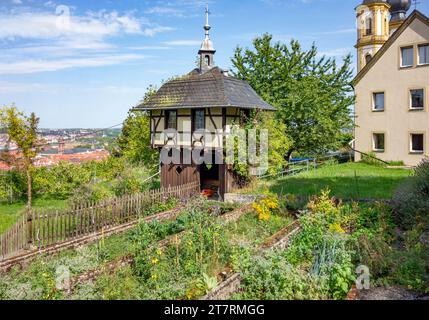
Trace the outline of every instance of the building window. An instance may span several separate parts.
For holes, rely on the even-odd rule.
[[[424,65],[429,64],[429,44],[425,44],[427,45],[420,45],[419,48],[419,65]]]
[[[414,52],[413,47],[404,47],[406,48],[401,48],[401,67],[410,67],[414,65]]]
[[[372,55],[370,54],[366,54],[365,57],[365,63],[367,64],[371,61],[372,57]]]
[[[193,116],[192,123],[193,131],[204,130],[205,128],[205,110],[203,109],[196,109],[198,110],[193,110]]]
[[[373,136],[373,151],[378,152],[384,152],[385,150],[385,134],[381,133],[374,133]]]
[[[424,153],[424,134],[411,134],[410,137],[410,152],[413,153]]]
[[[384,111],[385,109],[385,96],[384,92],[373,93],[373,111]]]
[[[205,64],[206,66],[210,66],[210,57],[211,56],[207,55],[205,57]]]
[[[365,34],[368,35],[372,35],[372,29],[373,21],[371,17],[368,17],[366,20],[366,30]]]
[[[165,129],[173,129],[177,130],[177,111],[169,110],[170,111],[166,111],[165,120]]]
[[[417,89],[415,90],[411,90],[410,93],[410,98],[411,102],[410,109],[415,110],[420,110],[424,109],[424,90],[422,89]]]

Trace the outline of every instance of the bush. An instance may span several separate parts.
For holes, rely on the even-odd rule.
[[[323,191],[321,196],[312,200],[308,206],[309,212],[306,214],[300,217],[301,231],[293,240],[289,250],[287,252],[290,262],[295,265],[299,264],[306,261],[312,261],[314,251],[319,244],[323,243],[324,239],[327,234],[343,234],[346,232],[342,227],[344,221],[344,217],[341,213],[341,207],[336,204],[334,200],[329,197],[330,191]]]
[[[125,169],[119,177],[117,177],[113,184],[113,189],[116,196],[122,196],[128,194],[132,194],[139,193],[154,187],[153,183],[145,180],[151,175],[149,171],[143,167],[138,167],[136,168],[131,168]]]
[[[322,244],[318,246],[314,253],[315,257],[312,269],[312,274],[327,280],[327,284],[330,296],[336,299],[344,299],[349,291],[353,282],[356,280],[354,274],[354,266],[351,253],[346,247],[346,238],[339,235],[327,235]]]
[[[114,197],[115,195],[111,189],[107,185],[103,184],[86,184],[75,191],[75,193],[70,198],[68,202],[72,205],[78,205],[83,203],[92,202],[97,202],[102,200],[106,200]]]
[[[418,223],[427,221],[429,214],[429,160],[427,157],[415,170],[415,174],[399,186],[394,195],[392,203],[394,208],[394,213],[395,222],[401,227],[407,230],[410,229]]]
[[[16,170],[12,170],[4,174],[0,175],[0,201],[12,201],[18,200],[25,197],[27,188],[26,179],[25,174]]]
[[[428,248],[422,248],[421,246],[417,246],[407,251],[397,251],[392,255],[390,259],[392,266],[391,274],[388,278],[390,282],[403,286],[410,290],[416,290],[423,293],[429,293],[429,277],[427,267],[428,269],[429,252]]]
[[[62,162],[57,165],[49,168],[40,168],[36,169],[33,178],[33,189],[36,194],[45,198],[66,199],[72,195],[74,191],[82,185],[87,184],[91,181],[92,171],[86,166]]]
[[[242,272],[242,276],[243,280],[242,285],[243,292],[237,298],[248,300],[309,300],[326,299],[328,296],[328,289],[325,282],[321,281],[318,277],[313,276],[301,268],[293,266],[289,263],[287,257],[281,252],[271,252],[265,257],[253,257]]]

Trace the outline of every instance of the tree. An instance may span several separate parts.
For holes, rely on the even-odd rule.
[[[287,153],[291,146],[291,139],[285,134],[286,128],[285,124],[275,117],[275,115],[271,112],[266,112],[252,111],[248,117],[244,117],[239,121],[244,124],[242,127],[246,130],[256,130],[257,134],[256,155],[259,156],[260,144],[260,136],[261,130],[268,130],[268,174],[275,174],[281,172],[286,167],[288,163],[284,155]],[[240,163],[238,160],[238,155],[241,151],[249,156],[248,144],[240,144],[236,140],[234,144],[236,157],[233,166],[233,170],[240,182],[240,183],[245,184],[251,180],[250,171],[249,172],[250,167],[248,163]]]
[[[267,34],[253,41],[254,50],[237,48],[232,61],[235,68],[233,72],[235,76],[248,82],[263,99],[278,109],[276,116],[286,125],[285,134],[291,138],[293,142],[286,155],[288,160],[294,152],[309,154],[317,154],[336,149],[340,147],[343,130],[353,128],[350,106],[354,103],[353,89],[350,85],[352,74],[350,54],[344,58],[342,65],[338,67],[335,59],[331,59],[324,57],[319,58],[315,44],[307,51],[303,50],[298,41],[292,40],[289,46],[279,42],[273,43],[271,35]]]
[[[152,149],[151,144],[150,119],[147,112],[137,111],[130,111],[127,118],[124,122],[121,134],[118,138],[119,155],[124,157],[134,163],[143,164],[150,168],[155,167],[158,163],[158,157],[156,152]],[[147,101],[158,89],[154,86],[150,86],[148,89],[142,102]]]
[[[274,174],[282,171],[286,167],[288,163],[284,156],[288,151],[291,147],[292,143],[288,135],[285,134],[286,130],[286,125],[275,117],[273,113],[264,112],[259,114],[255,122],[255,128],[258,130],[264,129],[268,130],[268,161],[269,165],[268,172],[270,174]]]
[[[39,122],[39,118],[33,113],[28,117],[21,112],[14,106],[4,106],[0,111],[0,124],[6,131],[10,141],[13,141],[17,145],[18,149],[17,155],[12,157],[8,157],[8,160],[13,162],[17,169],[25,172],[27,183],[27,202],[28,208],[31,208],[32,202],[32,180],[33,162],[40,149],[40,141],[37,134]]]

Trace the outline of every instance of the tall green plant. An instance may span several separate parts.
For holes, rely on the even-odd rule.
[[[30,116],[28,116],[21,112],[14,106],[4,106],[0,111],[0,124],[6,131],[10,141],[13,141],[19,149],[18,153],[7,158],[6,160],[12,163],[17,168],[26,173],[27,187],[27,205],[29,209],[32,204],[32,183],[34,165],[32,164],[40,149],[40,142],[37,134],[39,122],[39,120],[33,112]]]
[[[352,76],[352,59],[350,55],[344,58],[342,65],[338,66],[335,59],[319,57],[315,44],[308,50],[303,50],[298,41],[291,41],[289,45],[278,43],[273,43],[271,35],[267,34],[257,38],[253,42],[253,50],[237,48],[232,60],[235,76],[248,82],[265,101],[277,107],[277,116],[285,125],[285,134],[291,138],[293,142],[287,153],[287,160],[293,152],[315,154],[342,147],[344,130],[353,126],[350,108],[354,101],[353,91],[350,83]]]

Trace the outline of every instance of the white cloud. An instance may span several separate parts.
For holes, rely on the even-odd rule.
[[[163,43],[166,45],[173,46],[194,46],[201,45],[202,40],[177,40],[173,41],[169,41]]]
[[[131,15],[121,15],[115,11],[110,12],[102,12],[78,16],[64,14],[59,16],[45,12],[34,13],[30,12],[26,12],[6,14],[0,14],[0,24],[2,27],[0,30],[0,39],[5,39],[12,40],[17,38],[30,39],[48,39],[64,37],[77,37],[82,36],[96,38],[100,38],[109,37],[122,34],[139,34],[152,36],[158,33],[172,30],[172,28],[153,25],[146,21],[135,17]]]
[[[171,48],[167,46],[130,46],[132,47],[128,47],[128,49],[133,50],[143,51],[146,50],[170,50]]]
[[[9,11],[0,13],[0,41],[3,40],[0,46],[0,74],[23,74],[61,70],[73,68],[92,67],[125,63],[130,60],[141,59],[142,55],[134,55],[124,52],[122,47],[118,47],[111,42],[112,38],[130,34],[151,37],[159,33],[170,31],[172,28],[153,24],[146,19],[138,18],[131,13],[121,14],[115,11],[107,12],[108,11],[91,12],[84,15],[58,16],[48,12]],[[59,11],[67,13],[66,7]],[[45,5],[54,5],[49,0]]]
[[[344,57],[351,53],[351,49],[349,48],[338,48],[334,49],[320,52],[318,54],[319,57],[325,56],[327,57],[331,57],[335,58]]]
[[[95,67],[113,65],[143,59],[144,55],[130,54],[118,54],[116,55],[94,56],[68,59],[48,60],[27,60],[11,63],[0,63],[0,75],[13,74],[28,74],[42,72],[48,72],[68,69],[72,68]]]
[[[42,92],[45,93],[53,93],[57,92],[59,86],[55,85],[50,85],[38,83],[16,83],[4,82],[0,82],[0,93],[4,94],[21,93],[37,92],[38,93]]]
[[[153,7],[146,10],[145,11],[146,14],[152,14],[164,16],[182,17],[185,17],[185,15],[183,11],[177,8],[166,6],[155,6],[157,7]]]

